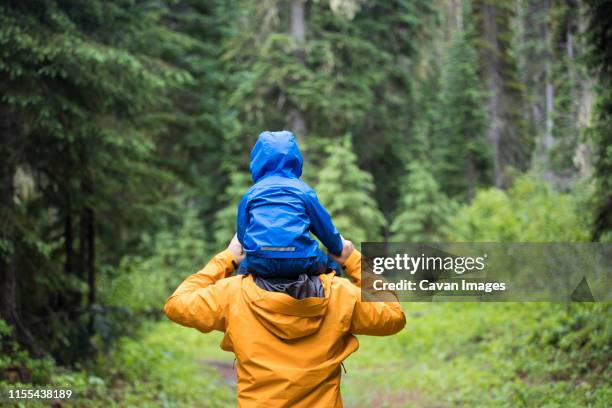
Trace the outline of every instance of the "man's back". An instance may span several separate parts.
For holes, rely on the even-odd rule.
[[[167,316],[175,322],[204,331],[219,330],[226,332],[221,346],[224,350],[234,352],[237,360],[239,406],[292,407],[341,406],[340,389],[340,373],[342,361],[359,347],[354,334],[387,335],[396,333],[404,327],[405,317],[397,302],[360,302],[360,288],[343,278],[335,277],[333,273],[320,276],[324,297],[310,297],[300,300],[283,293],[272,292],[259,287],[251,275],[228,277],[233,271],[231,252],[225,251],[216,256],[204,269],[188,278],[167,301],[165,309]],[[354,250],[346,263],[346,271],[351,277],[359,278],[361,255]]]

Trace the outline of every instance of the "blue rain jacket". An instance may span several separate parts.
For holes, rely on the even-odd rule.
[[[294,135],[289,131],[265,132],[260,134],[250,156],[250,170],[254,184],[241,199],[238,209],[237,222],[237,236],[247,254],[265,258],[303,258],[317,256],[318,244],[310,235],[309,230],[326,246],[331,254],[340,255],[342,248],[342,240],[327,211],[320,203],[314,190],[298,178],[302,175],[303,160]]]

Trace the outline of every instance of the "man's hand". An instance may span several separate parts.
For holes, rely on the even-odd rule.
[[[343,238],[342,237],[343,247],[342,251],[340,255],[341,256],[334,256],[333,254],[329,254],[330,258],[336,262],[340,265],[344,265],[344,264],[354,249],[354,246],[352,242]]]
[[[229,244],[227,248],[232,254],[234,262],[238,265],[239,265],[245,255],[241,243],[238,241],[237,234],[235,234]]]

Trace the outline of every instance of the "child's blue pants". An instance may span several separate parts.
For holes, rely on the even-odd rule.
[[[265,258],[247,255],[240,264],[237,274],[252,274],[266,278],[279,277],[289,278],[299,276],[300,274],[315,275],[326,273],[328,269],[332,269],[336,271],[336,275],[341,275],[341,267],[324,252],[319,250],[316,257],[300,258]]]

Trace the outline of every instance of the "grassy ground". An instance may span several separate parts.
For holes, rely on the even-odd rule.
[[[74,397],[53,407],[197,407],[222,407],[235,406],[235,392],[228,380],[219,374],[225,371],[226,376],[233,375],[233,355],[221,351],[218,346],[221,337],[220,333],[206,335],[165,321],[147,323],[137,338],[122,338],[110,354],[103,354],[79,370],[65,370],[55,367],[37,367],[38,372],[48,371],[49,379],[42,388],[60,388],[74,390]],[[53,401],[38,402],[29,400],[26,404],[15,404],[7,406],[40,407],[51,405]],[[31,388],[32,386],[15,384],[14,388]],[[0,383],[0,390],[8,385]]]
[[[610,308],[603,306],[596,313],[597,319],[581,319],[580,311],[567,314],[567,305],[528,304],[412,303],[404,305],[408,320],[406,328],[398,335],[384,338],[360,337],[360,349],[344,363],[348,372],[343,375],[343,397],[347,407],[608,407],[612,405],[612,393],[610,359]],[[110,355],[101,355],[94,364],[79,371],[53,371],[50,386],[74,388],[77,398],[63,406],[88,407],[182,407],[197,406],[222,407],[235,405],[233,355],[219,350],[220,332],[207,335],[166,322],[149,323],[137,339],[124,338]]]
[[[609,407],[612,402],[612,388],[609,381],[610,367],[594,364],[583,370],[575,360],[585,360],[570,348],[560,349],[549,328],[555,326],[560,337],[565,334],[558,326],[563,306],[542,304],[420,303],[405,305],[408,320],[406,328],[398,335],[387,338],[360,337],[361,349],[345,363],[348,372],[343,379],[343,391],[346,404],[352,407],[386,406],[391,407],[587,407]],[[608,336],[607,345],[609,353],[609,325],[606,333],[592,333],[599,336]],[[550,337],[546,338],[533,333],[543,333]]]

